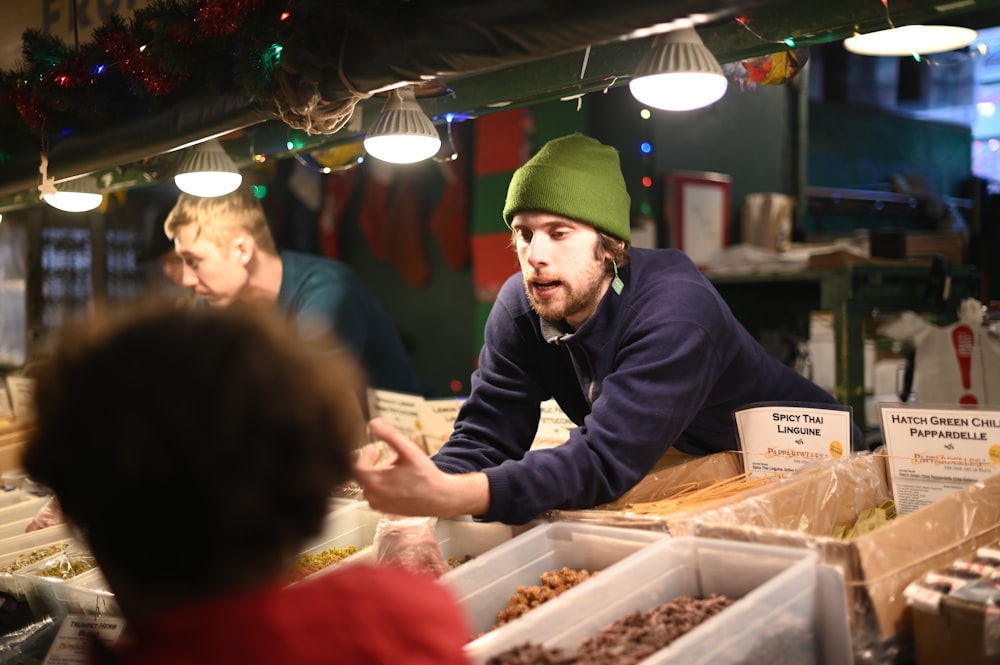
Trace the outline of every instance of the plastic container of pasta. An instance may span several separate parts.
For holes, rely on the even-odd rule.
[[[53,616],[64,616],[69,613],[75,613],[92,615],[106,613],[113,602],[113,594],[107,591],[99,591],[78,586],[99,572],[92,555],[86,548],[74,543],[60,553],[16,571],[13,576],[19,594],[24,596],[32,612],[36,617]]]
[[[32,522],[34,516],[27,516],[0,525],[0,541],[9,538],[26,533],[28,525]]]
[[[7,539],[19,541],[11,550],[0,553],[0,592],[7,594],[19,600],[24,600],[24,595],[17,583],[14,574],[18,571],[42,560],[50,558],[69,547],[73,541],[67,529],[58,527],[54,527],[24,534],[16,539]]]
[[[513,538],[522,528],[494,522],[477,522],[468,515],[454,518],[439,518],[434,526],[435,538],[445,559],[453,570]],[[377,555],[373,548],[366,548],[345,560],[346,564],[351,565],[361,563],[376,565]]]
[[[49,497],[45,497],[29,494],[15,490],[9,493],[8,496],[13,495],[16,500],[0,507],[0,525],[5,525],[14,522],[19,522],[26,518],[33,518],[45,505],[49,501]]]
[[[19,488],[6,491],[0,491],[0,509],[23,502],[30,499],[41,498],[43,503],[49,497],[39,497],[39,495],[27,492]]]
[[[682,635],[667,646],[641,660],[642,665],[695,664],[749,665],[759,663],[800,665],[852,663],[849,638],[840,645],[826,643],[848,635],[846,606],[840,604],[841,613],[828,616],[818,613],[820,581],[817,553],[803,549],[682,536],[662,539],[610,565],[593,578],[569,590],[514,621],[474,640],[465,647],[471,663],[480,664],[514,647],[526,643],[572,651],[587,639],[634,612],[646,613],[683,596],[699,598],[715,593],[735,602]],[[842,625],[825,626],[825,622],[839,620]]]
[[[435,527],[435,535],[443,555],[453,570],[483,555],[514,538],[518,531],[517,527],[495,522],[478,522],[469,517],[439,519]]]
[[[306,545],[300,555],[300,560],[308,555],[318,555],[331,550],[344,550],[348,548],[356,548],[359,553],[370,547],[374,540],[377,524],[383,513],[374,510],[365,502],[353,502],[330,512],[325,520],[320,534]],[[344,557],[338,561],[306,575],[308,577],[326,572],[351,557]]]
[[[449,588],[464,610],[473,636],[492,630],[497,621],[497,615],[521,586],[539,585],[541,574],[565,567],[592,572],[601,571],[655,542],[670,537],[664,532],[570,522],[554,522],[540,525],[520,534],[441,576],[439,582]],[[508,626],[527,620],[539,607],[511,622]],[[587,580],[578,586],[587,586],[593,580]]]
[[[69,614],[91,616],[111,615],[121,617],[122,613],[114,595],[110,590],[99,569],[91,569],[69,580],[60,580],[44,579],[42,583],[36,584],[27,595],[29,606],[33,614],[38,617],[46,616],[61,617]]]

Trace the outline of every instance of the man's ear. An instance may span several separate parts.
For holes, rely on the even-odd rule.
[[[232,251],[236,252],[241,265],[246,266],[254,256],[256,246],[253,238],[246,234],[240,233],[233,239],[231,247]]]
[[[604,252],[604,261],[612,261],[615,255],[609,250]],[[625,246],[625,242],[620,240],[616,241],[620,250],[624,250]]]

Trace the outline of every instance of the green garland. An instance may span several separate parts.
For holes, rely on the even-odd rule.
[[[16,69],[0,72],[0,164],[25,151],[37,151],[43,141],[50,145],[76,134],[97,132],[101,129],[141,119],[180,101],[229,94],[243,94],[263,108],[274,108],[279,67],[298,75],[336,68],[340,42],[347,26],[366,31],[394,16],[403,16],[404,0],[370,0],[366,2],[335,0],[156,0],[127,19],[116,14],[92,32],[92,40],[72,49],[58,38],[28,29],[23,35],[23,60]]]

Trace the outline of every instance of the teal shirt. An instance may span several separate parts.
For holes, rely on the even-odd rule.
[[[304,333],[318,324],[323,330],[331,330],[353,353],[367,372],[370,385],[378,389],[428,395],[428,386],[417,376],[411,359],[404,346],[394,323],[381,305],[354,272],[344,263],[325,257],[284,250],[279,253],[284,268],[277,303],[278,308],[292,317]]]

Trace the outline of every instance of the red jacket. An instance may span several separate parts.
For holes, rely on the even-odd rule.
[[[115,661],[124,665],[208,665],[319,664],[468,665],[462,648],[470,637],[463,613],[448,592],[429,577],[415,575],[399,568],[356,565],[336,570],[305,583],[286,588],[274,587],[247,595],[206,600],[165,614],[141,625],[127,626],[128,642],[96,659],[99,663]]]

